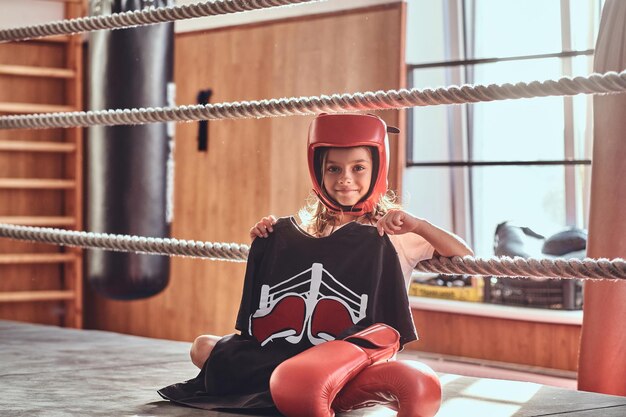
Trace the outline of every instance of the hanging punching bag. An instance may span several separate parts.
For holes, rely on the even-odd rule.
[[[96,232],[161,237],[169,236],[168,171],[172,135],[166,123],[129,126],[95,126],[88,129],[86,168],[86,224],[89,231]],[[146,107],[162,107],[171,105],[173,68],[173,22],[120,30],[95,31],[91,33],[89,44],[89,105],[92,110]],[[90,250],[86,252],[85,273],[92,287],[99,293],[112,299],[127,300],[149,297],[161,291],[167,286],[169,273],[169,257],[97,250]],[[137,10],[150,6],[165,7],[173,0],[91,0],[90,7],[91,15],[102,15]]]

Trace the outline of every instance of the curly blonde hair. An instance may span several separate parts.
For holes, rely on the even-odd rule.
[[[323,237],[326,230],[331,227],[330,232],[331,234],[338,220],[345,215],[349,215],[342,212],[335,212],[328,209],[313,192],[307,198],[305,206],[299,210],[298,215],[299,221],[301,225],[307,232],[316,237]],[[356,219],[358,222],[366,224],[373,224],[390,210],[395,209],[402,209],[401,205],[397,201],[397,196],[394,191],[388,190],[386,194],[382,195],[372,211],[361,216]]]

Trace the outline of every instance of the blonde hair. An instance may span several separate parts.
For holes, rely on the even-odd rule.
[[[303,228],[312,235],[321,238],[328,227],[333,228],[338,220],[345,215],[349,215],[342,212],[335,212],[328,209],[313,192],[307,198],[305,206],[299,210],[298,215],[299,221]],[[390,210],[395,209],[401,209],[401,205],[397,201],[397,196],[394,191],[388,190],[386,194],[382,195],[372,211],[361,216],[356,220],[362,223],[373,224]]]

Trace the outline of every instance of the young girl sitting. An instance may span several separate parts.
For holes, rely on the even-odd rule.
[[[360,128],[364,133],[369,126],[357,127],[365,121],[380,125],[379,129],[398,134],[395,128],[385,126],[383,121],[372,115],[339,114],[335,115],[322,114],[313,122],[309,139],[308,159],[314,195],[307,204],[298,214],[302,231],[312,237],[321,238],[328,236],[351,221],[376,227],[380,235],[387,234],[397,253],[407,289],[410,283],[412,271],[415,265],[436,255],[447,257],[473,255],[472,250],[457,236],[401,209],[400,205],[396,204],[393,192],[387,190],[388,146],[386,140],[365,136],[357,137]],[[190,351],[192,362],[200,369],[208,357],[213,346],[221,338],[211,335],[202,335],[195,340]],[[271,215],[261,219],[250,231],[251,239],[268,237],[277,221],[275,216]],[[351,129],[354,137],[345,133]],[[387,138],[378,131],[379,137]]]
[[[293,217],[277,219],[273,216],[264,217],[249,231],[253,242],[249,256],[241,304],[236,325],[240,333],[222,337],[203,335],[194,340],[190,353],[193,363],[202,370],[195,379],[159,390],[162,396],[173,401],[208,409],[260,409],[273,407],[268,385],[269,377],[277,365],[313,346],[353,334],[375,323],[384,323],[399,331],[401,345],[417,339],[406,292],[413,267],[419,262],[436,254],[444,256],[465,256],[473,253],[460,238],[402,210],[387,190],[388,152],[387,131],[397,133],[397,129],[387,127],[383,120],[373,115],[349,114],[322,114],[315,118],[310,127],[308,146],[308,161],[315,197],[299,214],[299,222]]]

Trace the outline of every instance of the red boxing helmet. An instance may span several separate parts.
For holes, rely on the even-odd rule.
[[[343,212],[350,215],[359,216],[372,211],[380,199],[387,191],[388,183],[387,176],[389,164],[388,159],[389,149],[387,132],[394,133],[400,133],[396,127],[388,127],[382,119],[374,115],[368,114],[323,114],[317,115],[310,126],[308,140],[308,159],[309,171],[313,186],[313,190],[323,204],[330,210],[334,212]],[[323,170],[322,165],[322,150],[334,147],[345,148],[367,146],[372,152],[373,167],[371,183],[367,194],[353,206],[343,206],[329,196],[323,188],[322,183]]]

